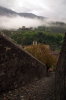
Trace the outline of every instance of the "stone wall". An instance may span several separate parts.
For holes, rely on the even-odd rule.
[[[0,33],[0,93],[4,92],[8,92],[6,91],[17,88],[21,86],[21,85],[23,86],[31,82],[41,78],[45,76],[46,76],[46,66],[31,55],[18,46],[17,44],[13,43],[11,39],[6,36],[1,32]]]
[[[65,35],[64,42],[63,42],[61,50],[59,59],[57,64],[56,71],[56,75],[55,73],[56,77],[56,92],[55,90],[56,96],[56,100],[66,100],[66,33]]]

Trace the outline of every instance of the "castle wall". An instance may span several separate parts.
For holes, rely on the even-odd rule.
[[[61,50],[59,59],[57,64],[56,71],[56,75],[55,73],[56,79],[55,78],[56,85],[56,89],[55,87],[56,91],[55,92],[56,96],[56,100],[66,100],[66,33],[65,35],[64,42],[63,42]]]
[[[11,39],[10,39],[1,32],[0,35],[0,93],[3,92],[7,92],[9,90],[17,88],[21,86],[23,86],[31,82],[41,78],[45,76],[46,76],[46,66],[42,63],[27,52],[25,51],[17,45],[13,43]]]

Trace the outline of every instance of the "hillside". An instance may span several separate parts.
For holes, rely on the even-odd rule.
[[[4,7],[1,7],[0,5],[0,16],[18,16],[16,15],[23,17],[33,18],[44,19],[44,17],[42,16],[38,16],[34,14],[30,13],[23,13],[25,12],[21,13],[18,13],[10,9],[8,9]]]
[[[17,13],[11,10],[0,6],[0,16],[4,16],[13,15],[17,15]]]

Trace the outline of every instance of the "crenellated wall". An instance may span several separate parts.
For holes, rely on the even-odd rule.
[[[55,92],[56,96],[56,100],[66,100],[66,35],[65,33],[64,41],[62,45],[62,46],[59,59],[57,65],[56,69],[56,73],[55,76],[56,76],[55,80],[56,84],[56,89],[55,87],[56,91]]]
[[[22,84],[22,86],[27,84],[31,82],[41,78],[45,76],[46,76],[46,66],[38,60],[28,53],[18,46],[17,44],[13,43],[11,39],[6,36],[1,32],[0,33],[0,93],[3,92],[7,92],[9,90],[17,88],[21,86]]]

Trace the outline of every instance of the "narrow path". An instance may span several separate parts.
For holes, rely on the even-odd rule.
[[[55,81],[54,74],[50,74],[50,77],[45,77],[40,80],[37,81],[25,86],[26,87],[22,87],[18,89],[16,89],[13,91],[9,91],[9,92],[2,95],[0,95],[0,100],[55,100],[54,93],[55,85]]]

